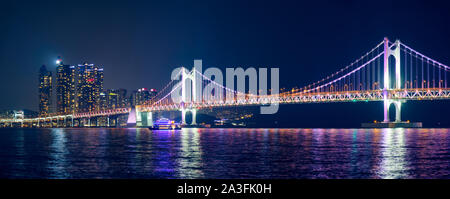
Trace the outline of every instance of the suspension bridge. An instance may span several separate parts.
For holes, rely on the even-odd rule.
[[[196,117],[197,111],[205,108],[281,104],[321,103],[367,101],[383,101],[383,109],[384,117],[380,127],[394,127],[398,124],[404,124],[401,119],[401,105],[408,100],[441,100],[450,98],[450,91],[447,78],[450,67],[439,62],[417,51],[398,40],[391,42],[386,38],[374,47],[350,64],[316,82],[281,93],[269,93],[265,91],[257,93],[243,93],[227,87],[214,81],[195,69],[188,71],[185,67],[176,75],[182,77],[180,81],[173,80],[157,93],[156,97],[142,105],[131,108],[124,108],[66,115],[53,115],[48,117],[1,119],[0,125],[7,126],[17,123],[23,124],[28,123],[36,127],[48,126],[48,123],[55,123],[61,127],[74,126],[74,120],[79,120],[78,125],[92,127],[91,119],[100,117],[107,118],[108,123],[118,115],[128,114],[128,122],[135,122],[137,126],[152,126],[154,112],[171,111],[181,111],[182,123],[186,125],[186,112],[192,112],[192,125],[197,125]],[[196,84],[200,83],[202,89],[209,85],[214,85],[214,95],[224,95],[224,98],[208,98],[196,99],[194,94],[192,100],[186,100],[187,82],[188,78],[192,80],[192,88],[198,88]],[[171,96],[174,92],[181,92],[182,102],[174,102]],[[389,116],[390,108],[395,108],[395,118],[391,120]],[[197,78],[201,78],[200,82],[193,81]]]

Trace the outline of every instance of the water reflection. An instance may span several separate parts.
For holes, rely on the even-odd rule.
[[[0,178],[7,178],[450,178],[450,134],[448,129],[186,129],[174,131],[151,131],[147,129],[0,129]]]
[[[198,178],[203,178],[202,163],[202,154],[200,142],[200,134],[197,129],[184,129],[181,133],[181,149],[179,153],[179,158],[177,159],[178,167],[177,171],[178,175],[177,178],[189,179]]]
[[[11,176],[16,177],[27,177],[22,175],[26,169],[25,161],[27,156],[25,148],[24,132],[22,130],[18,130],[16,136],[14,136],[16,139],[14,143],[14,149],[16,153],[16,157],[19,157],[11,160],[12,161],[10,170],[11,169],[12,170],[11,175]]]
[[[404,137],[406,132],[404,128],[399,128],[395,129],[383,129],[382,157],[380,164],[380,169],[377,174],[381,178],[391,179],[400,178],[409,178],[408,174],[407,163],[405,159],[406,152],[405,143]]]
[[[175,178],[175,170],[177,166],[175,162],[177,155],[177,148],[179,147],[179,143],[175,141],[179,139],[180,131],[170,131],[159,130],[151,132],[154,137],[154,145],[153,150],[155,151],[152,159],[154,167],[153,175],[158,176],[165,178]],[[177,136],[175,140],[175,136]]]
[[[64,129],[52,129],[51,134],[53,138],[50,147],[51,153],[48,154],[50,154],[50,158],[48,160],[49,169],[51,174],[50,178],[70,178],[70,172],[66,172],[65,168],[66,169],[68,165],[67,163],[66,156],[68,153],[66,146],[66,138],[65,134]]]

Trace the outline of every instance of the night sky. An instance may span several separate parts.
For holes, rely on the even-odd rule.
[[[334,1],[269,1],[209,1],[2,1],[0,8],[0,87],[2,95],[0,99],[0,109],[38,109],[38,69],[44,63],[54,74],[56,56],[61,56],[65,64],[75,65],[87,61],[105,67],[104,88],[125,88],[129,91],[143,87],[159,89],[169,81],[172,69],[181,66],[192,67],[194,59],[203,59],[203,67],[280,67],[280,85],[284,87],[303,86],[330,74],[347,65],[380,42],[386,36],[393,40],[398,39],[417,50],[448,65],[450,64],[450,6],[438,1]],[[279,108],[283,115],[283,109],[317,108],[320,112],[336,113],[348,104],[335,109],[331,106],[287,105]],[[367,107],[381,116],[381,104]]]

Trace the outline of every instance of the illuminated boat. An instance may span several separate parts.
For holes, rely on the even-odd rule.
[[[158,120],[152,125],[154,126],[149,128],[152,130],[172,130],[181,129],[181,125],[178,123],[176,123],[172,120],[166,118],[162,118]]]

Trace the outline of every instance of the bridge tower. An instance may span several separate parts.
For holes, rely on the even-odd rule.
[[[192,114],[192,121],[191,125],[196,125],[196,114],[197,110],[193,107],[192,106],[188,107],[184,106],[187,104],[190,104],[198,102],[201,98],[201,80],[199,83],[198,81],[200,77],[199,77],[197,72],[196,71],[198,67],[199,64],[201,68],[202,61],[200,60],[195,60],[194,62],[194,66],[191,72],[188,72],[186,68],[182,67],[182,74],[181,72],[182,77],[181,82],[182,80],[182,106],[181,110],[182,116],[182,123],[183,125],[187,125],[186,120],[186,115],[189,110]],[[190,80],[191,83],[187,84],[187,80]],[[200,83],[199,85],[197,84]]]
[[[401,89],[401,73],[400,69],[401,64],[400,53],[400,41],[396,40],[394,44],[393,49],[389,46],[389,42],[388,38],[384,38],[384,87],[383,91],[384,103],[384,122],[386,123],[390,122],[389,115],[390,104],[394,104],[396,112],[395,122],[401,122],[401,110],[402,100],[396,100],[390,99],[389,90]],[[390,71],[390,67],[394,67],[390,65],[389,58],[391,56],[395,57],[395,84],[391,87]]]

